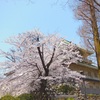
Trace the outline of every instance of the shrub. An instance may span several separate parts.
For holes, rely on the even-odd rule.
[[[59,86],[57,91],[64,94],[73,94],[75,90],[75,88],[71,86],[67,85],[61,85],[60,88]]]
[[[34,100],[32,95],[30,94],[24,93],[26,94],[21,94],[21,95],[16,98],[19,98],[21,100]]]
[[[74,98],[67,98],[67,100],[74,100]]]
[[[1,100],[21,100],[18,98],[16,98],[10,95],[6,95],[4,96],[0,99]]]

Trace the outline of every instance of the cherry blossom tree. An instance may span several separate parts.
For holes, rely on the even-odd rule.
[[[9,70],[6,74],[5,72],[6,77],[0,83],[0,87],[3,94],[4,96],[4,93],[10,93],[14,95],[18,95],[24,93],[26,93],[32,91],[38,91],[39,97],[40,95],[39,99],[48,100],[49,97],[50,99],[51,92],[53,95],[53,86],[63,83],[67,83],[71,81],[75,80],[76,83],[80,81],[80,79],[81,75],[78,72],[69,70],[69,67],[71,63],[77,63],[77,62],[82,60],[82,56],[80,55],[77,47],[75,44],[68,42],[65,40],[53,34],[48,36],[43,35],[40,31],[36,30],[33,31],[24,33],[17,36],[15,36],[7,40],[6,42],[12,45],[13,45],[13,49],[10,49],[10,52],[7,52],[1,51],[1,55],[2,55],[8,59],[5,62],[5,67],[9,69]]]

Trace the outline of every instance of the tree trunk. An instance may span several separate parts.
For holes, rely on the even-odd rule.
[[[48,100],[48,95],[46,90],[47,84],[47,80],[42,79],[41,81],[40,88],[40,92],[39,90],[40,94],[39,96],[41,97],[38,99],[43,100]]]
[[[90,4],[90,8],[91,20],[92,25],[93,35],[94,39],[93,37],[94,41],[94,45],[96,54],[98,69],[98,75],[100,79],[100,45],[99,34],[97,22],[95,13],[94,2],[93,0],[89,0]]]

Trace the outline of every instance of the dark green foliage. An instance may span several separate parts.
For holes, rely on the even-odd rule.
[[[16,98],[10,95],[6,95],[4,96],[0,99],[1,100],[21,100],[18,98]]]
[[[20,96],[16,97],[10,95],[6,95],[1,98],[0,100],[34,100],[32,95],[30,94],[24,93],[26,94],[21,94]]]
[[[24,93],[26,94],[21,94],[21,95],[16,98],[19,98],[21,100],[34,100],[33,96],[30,94]]]
[[[53,99],[55,96],[55,92],[52,88],[52,87],[47,80],[41,79],[40,88],[36,89],[35,91],[31,91],[31,93],[34,97],[35,100],[55,100]]]
[[[69,94],[73,94],[75,90],[75,88],[71,86],[67,85],[60,85],[62,86],[58,87],[57,91],[59,92],[57,93]]]

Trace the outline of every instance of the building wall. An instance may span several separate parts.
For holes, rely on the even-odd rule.
[[[84,79],[85,85],[85,87],[83,83],[81,83],[81,89],[83,93],[86,92],[88,94],[100,94],[100,80],[98,76],[98,72],[97,68],[92,66],[93,65],[82,64],[84,63],[81,63],[77,64],[71,64],[71,66],[69,68],[74,71],[83,72],[83,73],[86,77],[85,81]]]

